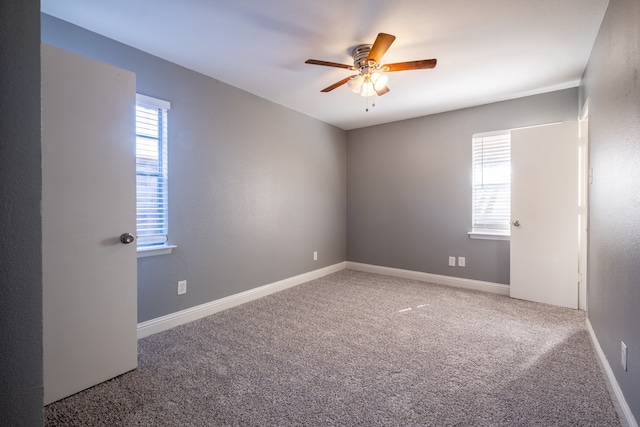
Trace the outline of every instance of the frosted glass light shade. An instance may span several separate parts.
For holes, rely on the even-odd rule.
[[[363,82],[364,78],[360,75],[355,75],[357,76],[352,76],[347,83],[347,85],[351,91],[355,93],[359,93],[362,87]]]
[[[368,97],[368,96],[372,96],[376,93],[375,92],[373,84],[370,80],[368,80],[363,83],[362,87],[361,96]]]
[[[375,91],[381,91],[387,84],[388,80],[388,76],[384,74],[382,74],[375,72],[377,73],[373,73],[371,77],[371,81],[373,84]]]

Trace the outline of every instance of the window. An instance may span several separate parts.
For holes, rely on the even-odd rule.
[[[472,228],[471,237],[478,238],[508,239],[510,232],[510,195],[511,173],[510,148],[510,131],[495,132],[473,135],[472,146],[473,155],[472,210]]]
[[[138,94],[136,98],[136,200],[137,242],[138,248],[166,245],[168,238],[167,149],[167,113],[171,103]]]

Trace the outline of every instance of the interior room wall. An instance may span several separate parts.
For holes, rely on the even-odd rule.
[[[587,295],[587,315],[598,340],[636,421],[640,419],[640,311],[637,306],[640,301],[640,224],[638,220],[640,209],[640,31],[640,3],[636,0],[611,0],[593,49],[581,86],[581,100],[589,102],[589,124],[590,166],[593,170],[593,182],[589,187],[589,241]],[[627,372],[623,370],[621,362],[621,340],[628,346]]]
[[[137,92],[172,102],[168,120],[169,158],[169,243],[178,245],[172,254],[138,259],[138,318],[141,322],[344,261],[346,255],[346,135],[344,131],[195,72],[44,14],[42,18],[42,41],[134,72],[137,76]],[[177,296],[177,280],[187,280],[187,294]],[[318,251],[318,261],[313,260],[313,251]]]
[[[224,85],[64,23],[44,15],[43,38],[50,44],[63,44],[67,48],[139,72],[141,92],[174,101],[174,113],[189,125],[206,116],[215,135],[210,137],[207,128],[172,127],[173,150],[213,171],[192,175],[185,163],[172,166],[172,175],[185,174],[199,183],[191,189],[172,183],[171,195],[184,203],[195,191],[202,200],[185,208],[171,208],[172,222],[186,221],[188,242],[178,225],[171,237],[181,247],[173,255],[148,259],[140,262],[141,292],[149,300],[141,310],[143,320],[255,285],[244,271],[240,283],[232,279],[234,272],[215,259],[227,244],[237,249],[222,256],[225,262],[236,253],[244,254],[237,264],[248,261],[250,241],[237,230],[260,205],[249,196],[257,181],[228,172],[235,165],[265,155],[288,157],[284,148],[254,152],[250,145],[273,140],[272,126],[259,119],[260,131],[269,131],[264,139],[246,127],[265,108],[271,118],[293,117],[302,124],[284,123],[295,131],[316,131],[330,140],[316,143],[329,145],[330,150],[316,149],[334,162],[331,167],[317,166],[321,172],[334,168],[330,183],[337,189],[326,196],[339,211],[343,210],[344,167],[340,164],[343,133]],[[474,241],[466,236],[470,226],[470,177],[468,168],[471,133],[576,118],[574,90],[545,95],[355,131],[348,133],[349,195],[349,260],[503,283],[508,280],[508,242]],[[639,342],[639,313],[634,304],[640,300],[638,230],[634,216],[638,210],[639,131],[638,90],[640,4],[634,0],[612,0],[581,85],[582,100],[590,99],[590,140],[594,182],[590,188],[591,203],[588,316],[636,418],[640,415]],[[0,424],[42,425],[40,217],[39,58],[40,29],[39,2],[32,0],[6,0],[0,15],[0,56],[4,69],[0,81],[2,96],[19,102],[0,103],[1,128],[0,175],[3,185],[0,200],[2,263],[0,267],[3,288],[20,283],[1,299],[2,342],[12,342],[0,352]],[[319,266],[339,261],[345,244],[338,213],[322,210],[317,217],[326,217],[328,259],[321,247]],[[269,266],[262,256],[256,262],[258,272],[274,279],[317,267],[306,261]],[[235,224],[228,217],[221,219],[216,209],[205,215],[198,211],[215,203],[227,211],[235,193],[235,203],[247,205]],[[175,300],[172,282],[186,273],[190,288],[187,299]],[[629,370],[624,373],[618,364],[621,339],[629,346]],[[446,266],[447,255],[467,256],[467,267],[452,269]],[[185,103],[205,108],[190,118],[177,107]],[[232,114],[225,114],[227,106],[235,114],[248,112],[247,121],[226,124]],[[235,99],[221,107],[202,100],[197,90],[213,96],[216,101]],[[225,168],[225,162],[211,157],[234,152],[236,161]],[[289,149],[302,157],[293,140],[306,140],[310,135],[290,136]],[[289,220],[281,210],[281,215],[255,215],[265,220]],[[217,270],[208,286],[197,282],[212,270]],[[288,229],[316,237],[319,233],[297,226]],[[409,203],[409,213],[398,213],[400,203]],[[261,230],[257,219],[245,233]],[[238,193],[223,189],[236,181]],[[178,141],[181,133],[199,136]],[[155,72],[156,63],[172,71]],[[267,246],[271,241],[260,235],[257,240]],[[294,235],[284,230],[285,242]],[[298,213],[301,209],[296,204],[290,211]],[[244,147],[237,152],[232,142]],[[231,224],[230,232],[219,231]],[[214,148],[199,152],[207,144]],[[216,198],[222,191],[228,198]],[[264,164],[279,166],[275,160]]]
[[[2,101],[0,105],[0,180],[2,187],[0,194],[0,276],[2,293],[0,307],[0,425],[7,426],[29,425],[43,425],[42,328],[42,281],[41,222],[40,208],[41,194],[40,87],[40,2],[36,0],[6,0],[2,3],[0,17],[0,91]]]
[[[356,262],[509,285],[509,241],[470,239],[467,233],[471,230],[471,186],[472,134],[578,119],[578,89],[572,88],[559,91],[382,125],[349,131],[347,147],[347,260]],[[448,267],[448,256],[466,257],[466,267]]]

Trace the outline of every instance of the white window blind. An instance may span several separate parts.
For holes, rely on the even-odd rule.
[[[511,172],[510,149],[510,131],[504,131],[491,133],[474,135],[472,145],[473,154],[472,217],[472,233],[506,236],[510,235],[510,194]]]
[[[167,157],[167,112],[170,107],[168,102],[138,94],[136,100],[136,171],[137,225],[137,243],[139,247],[166,244],[168,237],[168,197],[167,186],[168,182]]]

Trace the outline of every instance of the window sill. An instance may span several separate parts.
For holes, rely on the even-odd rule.
[[[164,255],[172,253],[172,249],[177,248],[177,245],[160,245],[156,246],[151,246],[141,247],[137,248],[137,257],[139,258],[153,256]]]
[[[473,239],[496,240],[510,240],[510,235],[501,234],[484,232],[468,232],[469,237]]]

